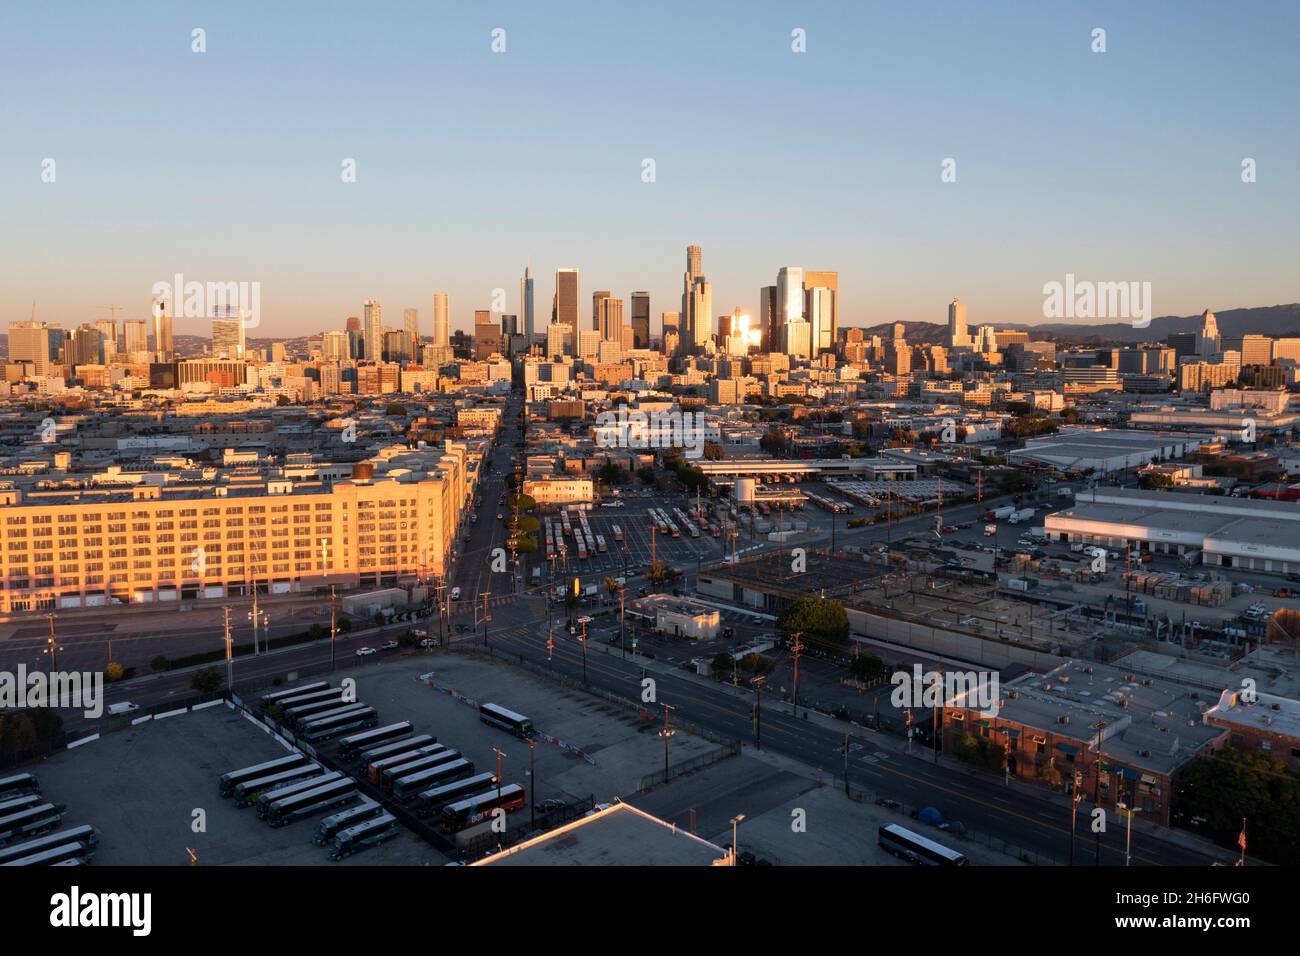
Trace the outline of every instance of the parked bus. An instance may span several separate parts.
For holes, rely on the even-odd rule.
[[[427,734],[419,734],[364,750],[357,755],[356,759],[362,767],[366,767],[375,762],[389,757],[402,755],[426,746],[437,743],[437,737]]]
[[[368,714],[378,716],[373,707],[360,703],[355,703],[345,707],[313,716],[301,723],[298,728],[299,733],[304,735],[312,731],[327,727],[337,727],[346,724],[357,716]],[[352,729],[350,725],[346,729]]]
[[[87,850],[83,843],[75,842],[68,842],[38,852],[1,863],[0,866],[38,866],[67,864],[73,861],[84,862],[83,857]]]
[[[896,824],[891,824],[879,827],[879,845],[892,854],[921,865],[956,866],[968,865],[968,859],[958,852]]]
[[[624,539],[623,531],[619,525],[612,525],[612,534],[613,538],[616,543],[622,543]]]
[[[460,758],[461,754],[457,751],[452,749],[444,749],[438,752],[406,762],[395,764],[381,771],[379,784],[381,791],[386,793],[391,791],[396,780],[425,769],[441,765]]]
[[[348,828],[338,833],[334,839],[334,844],[329,853],[329,859],[336,861],[370,846],[378,845],[397,836],[400,831],[395,817],[386,812],[378,816]]]
[[[260,703],[263,709],[287,698],[309,692],[324,690],[330,686],[327,681],[318,681],[293,688],[270,693],[260,698]]]
[[[308,763],[264,777],[238,784],[232,794],[236,808],[242,808],[252,805],[261,794],[285,784],[319,775],[325,771],[317,764]]]
[[[418,815],[423,817],[439,813],[445,806],[486,790],[495,786],[497,781],[494,772],[485,772],[434,787],[418,794],[417,801],[413,809]]]
[[[0,818],[39,804],[43,801],[43,797],[36,793],[29,793],[22,796],[0,801]]]
[[[511,784],[500,788],[486,791],[449,805],[441,811],[439,823],[440,829],[446,833],[455,833],[488,819],[498,809],[506,811],[522,808],[526,802],[526,794],[523,786]]]
[[[16,794],[28,792],[40,792],[39,780],[32,773],[22,773],[0,779],[0,795],[12,793]]]
[[[316,717],[323,717],[332,710],[338,710],[344,708],[355,708],[356,701],[349,702],[343,698],[343,691],[331,691],[332,699],[313,701],[309,704],[296,704],[279,712],[284,721],[291,727],[295,727]]]
[[[344,776],[336,771],[330,771],[306,780],[294,782],[265,792],[259,795],[254,802],[255,808],[258,816],[264,816],[270,804],[276,801],[320,786],[326,783],[340,779]]]
[[[442,752],[448,749],[444,745],[435,743],[414,750],[386,757],[371,763],[367,766],[367,777],[372,784],[379,785],[382,773],[387,769],[413,761],[421,757]]]
[[[303,735],[305,740],[312,743],[318,743],[349,731],[375,727],[378,723],[378,715],[371,707],[366,710],[350,716],[343,716],[317,725]]]
[[[4,845],[22,837],[39,835],[59,825],[66,811],[66,805],[49,803],[44,803],[8,815],[0,818],[0,845]]]
[[[229,797],[238,784],[307,763],[308,759],[304,754],[296,752],[287,756],[224,774],[219,781],[220,797]]]
[[[408,721],[403,721],[344,737],[339,743],[339,755],[344,759],[349,759],[358,752],[371,746],[390,741],[409,735],[414,726]]]
[[[41,836],[24,842],[14,843],[0,849],[0,865],[46,850],[74,842],[81,844],[85,849],[85,858],[89,861],[98,845],[98,836],[94,828],[88,825],[82,825]]]
[[[597,552],[601,554],[607,553],[607,545],[603,536],[598,534],[595,538]]]
[[[333,808],[356,799],[357,793],[357,782],[347,776],[321,786],[277,801],[269,805],[265,818],[269,825],[276,827],[284,826],[303,815]]]
[[[283,711],[295,706],[323,701],[340,699],[343,693],[342,688],[327,688],[322,690],[290,696],[275,702],[271,705]]]
[[[531,720],[524,716],[493,703],[485,703],[480,706],[480,717],[483,722],[505,729],[516,736],[525,739],[532,737],[535,733]]]
[[[311,841],[318,846],[326,846],[339,831],[360,823],[383,812],[382,806],[372,800],[363,798],[364,802],[360,806],[340,811],[326,817],[317,825]]]
[[[473,762],[460,757],[399,778],[394,781],[392,792],[393,798],[400,802],[406,802],[417,794],[444,782],[448,782],[473,773],[475,768]]]

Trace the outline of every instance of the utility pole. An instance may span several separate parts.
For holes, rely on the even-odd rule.
[[[233,693],[233,661],[232,642],[230,622],[230,611],[229,607],[223,607],[224,623],[224,638],[226,647],[227,681],[228,693]]]
[[[765,676],[756,676],[751,679],[751,683],[754,687],[755,693],[754,713],[753,720],[755,732],[755,749],[761,751],[761,692],[766,680]]]
[[[535,810],[538,793],[536,782],[535,767],[535,738],[530,737],[528,741],[530,754],[529,785],[531,796],[529,800],[530,806],[530,828],[535,829],[536,824],[535,815]]]
[[[491,618],[489,611],[489,607],[488,600],[491,593],[486,591],[482,593],[483,603],[483,624],[484,630],[483,634],[484,642],[484,648],[488,649],[488,623]]]
[[[502,778],[502,762],[506,755],[504,752],[495,747],[491,748],[496,756],[496,765],[497,793],[498,801],[500,800],[503,783]]]
[[[622,658],[626,659],[625,634],[625,603],[626,583],[619,587],[620,615],[620,646]]]
[[[676,732],[670,729],[669,720],[669,716],[672,706],[665,703],[662,705],[664,714],[664,725],[661,735],[664,740],[664,778],[666,784],[669,779],[669,739]]]
[[[1094,807],[1100,807],[1101,803],[1100,793],[1102,749],[1101,745],[1102,731],[1107,722],[1099,721],[1097,729],[1097,739],[1094,796]],[[1099,829],[1095,835],[1095,865],[1100,865],[1101,845],[1101,833]]]
[[[259,611],[256,580],[251,581],[252,593],[252,610],[251,614],[253,626],[254,650],[254,656],[258,656],[259,652]]]
[[[47,652],[50,656],[50,670],[51,676],[57,669],[57,644],[54,625],[55,613],[49,613],[45,615],[49,624],[49,637],[47,643]]]
[[[335,594],[335,585],[331,585],[330,608],[330,669],[332,674],[335,668],[335,640],[337,632],[337,624]]]
[[[587,682],[587,656],[586,652],[587,644],[587,635],[586,637],[587,624],[592,620],[589,615],[584,615],[577,621],[581,626],[581,633],[578,639],[582,645],[583,668],[583,682],[585,686]]]
[[[935,671],[935,687],[937,699],[932,709],[933,718],[932,733],[932,744],[933,760],[937,765],[939,752],[939,720],[940,710],[944,703],[942,680],[940,673]]]
[[[799,658],[805,648],[801,641],[802,633],[797,631],[792,634],[793,640],[791,648],[793,656],[793,687],[792,714],[797,717],[798,713]]]
[[[846,797],[851,797],[849,768],[850,738],[848,732],[844,736],[843,750],[844,770],[844,778]]]
[[[1076,769],[1073,774],[1073,784],[1071,798],[1071,820],[1069,865],[1073,865],[1077,813],[1077,809],[1083,798],[1083,775],[1081,770]]]

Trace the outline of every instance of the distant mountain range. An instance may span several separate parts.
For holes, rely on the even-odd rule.
[[[1170,334],[1198,330],[1201,324],[1201,315],[1188,316],[1165,316],[1154,318],[1148,327],[1139,329],[1127,323],[1110,323],[1091,325],[1076,323],[1047,323],[1034,325],[1010,323],[995,323],[995,328],[1028,331],[1031,339],[1056,341],[1069,344],[1089,344],[1163,342]],[[1229,338],[1247,334],[1262,334],[1276,337],[1300,336],[1300,303],[1282,305],[1214,311],[1221,336]],[[947,334],[946,323],[904,322],[905,338],[910,342],[924,344],[942,344]],[[884,323],[863,329],[865,333],[891,337],[893,323]]]

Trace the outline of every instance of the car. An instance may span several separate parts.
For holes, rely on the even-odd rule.
[[[370,647],[361,647],[354,653],[359,657],[364,657],[372,655],[376,653],[375,649]]]
[[[1153,561],[1153,555],[1149,553],[1143,553],[1138,559],[1140,563],[1149,563]]]
[[[396,650],[399,646],[399,641],[392,640],[385,642],[381,645],[380,650]]]
[[[502,520],[504,519],[504,515],[502,512],[498,512],[496,515],[497,520]]]
[[[450,600],[454,601],[458,601],[461,595],[461,591],[460,587],[453,587],[450,592]]]
[[[565,807],[565,801],[555,798],[548,798],[535,804],[536,811],[542,813],[549,813],[561,809]]]
[[[422,639],[428,637],[428,635],[426,631],[422,629],[413,629],[412,634],[415,638]]]
[[[431,638],[425,638],[419,641],[419,646],[424,649],[431,649],[437,646],[437,642]]]

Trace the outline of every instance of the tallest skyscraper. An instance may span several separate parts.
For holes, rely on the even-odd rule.
[[[525,348],[531,349],[534,341],[535,323],[534,300],[534,283],[530,267],[526,267],[525,273],[521,281],[521,302],[520,309],[525,339]]]
[[[681,348],[686,351],[702,350],[711,336],[712,324],[711,288],[702,271],[702,248],[698,245],[690,245],[687,249],[687,267],[684,277],[682,304],[683,333],[681,340]]]

